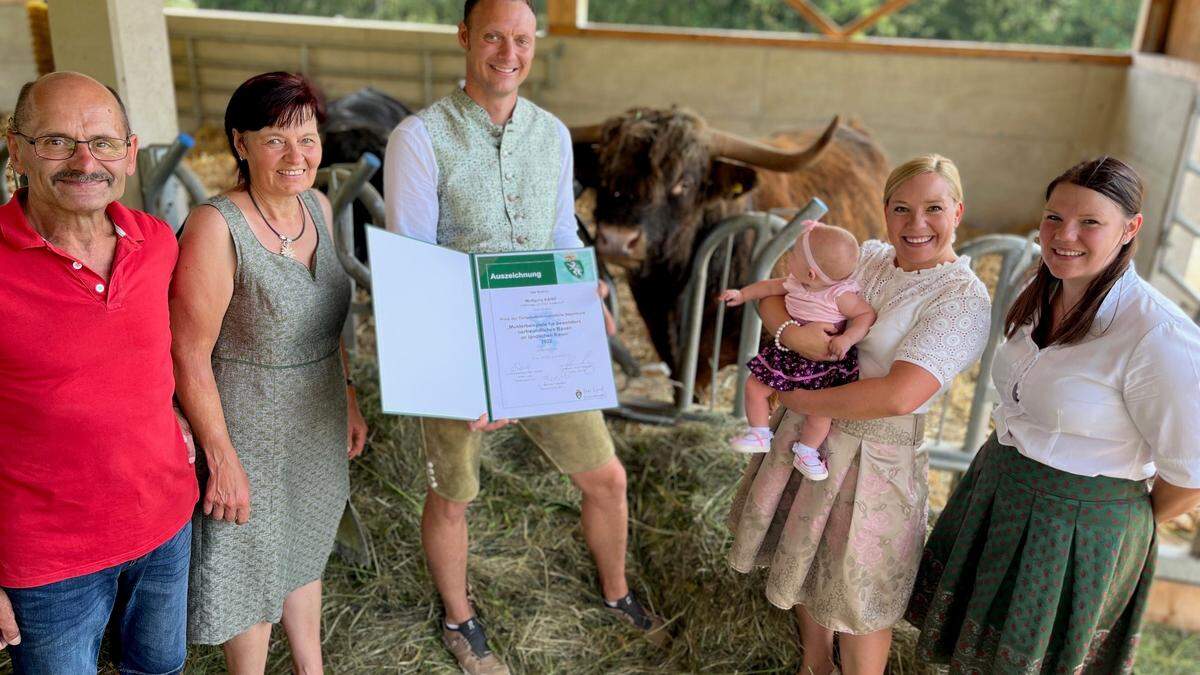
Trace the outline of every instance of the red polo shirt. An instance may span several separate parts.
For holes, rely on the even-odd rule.
[[[110,279],[106,280],[37,235],[24,217],[24,190],[0,208],[0,586],[24,588],[84,575],[140,557],[170,539],[189,519],[199,491],[172,408],[174,386],[168,308],[168,289],[179,247],[167,224],[114,202],[106,211],[119,234]]]

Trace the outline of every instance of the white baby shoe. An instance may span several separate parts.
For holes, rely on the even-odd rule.
[[[793,466],[805,476],[811,480],[820,481],[828,478],[828,469],[816,450],[800,443],[795,443],[792,448],[795,455]]]
[[[753,429],[748,429],[745,433],[732,439],[731,442],[731,449],[738,453],[749,454],[765,453],[770,450],[772,435],[768,430],[766,433]]]

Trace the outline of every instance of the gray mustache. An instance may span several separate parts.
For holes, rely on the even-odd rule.
[[[101,172],[85,173],[75,170],[64,170],[54,174],[51,179],[56,182],[60,180],[83,181],[104,181],[111,184],[113,180],[113,176],[106,172]]]

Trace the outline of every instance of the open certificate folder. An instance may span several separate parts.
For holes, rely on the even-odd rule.
[[[383,409],[386,413],[473,420],[486,411],[491,419],[520,418],[616,407],[617,399],[597,282],[595,254],[591,248],[495,254],[465,254],[372,227],[367,230]]]

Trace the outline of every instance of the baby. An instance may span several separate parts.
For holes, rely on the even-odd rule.
[[[761,453],[769,450],[772,436],[769,426],[769,398],[773,391],[789,391],[795,389],[821,389],[856,381],[858,372],[857,351],[854,346],[865,337],[876,316],[870,305],[858,295],[859,287],[853,277],[860,252],[855,237],[845,230],[813,221],[805,221],[805,227],[787,257],[788,277],[763,280],[741,289],[726,290],[719,298],[730,306],[775,295],[783,295],[791,319],[780,326],[775,335],[748,364],[751,373],[745,386],[745,405],[749,431],[731,441],[733,450],[744,453]],[[803,325],[811,322],[827,322],[835,325],[841,332],[829,341],[829,361],[812,361],[780,345],[779,337],[788,325]],[[822,480],[828,476],[828,470],[817,449],[830,430],[831,418],[809,415],[805,419],[799,442],[793,444],[794,466],[809,479]]]

